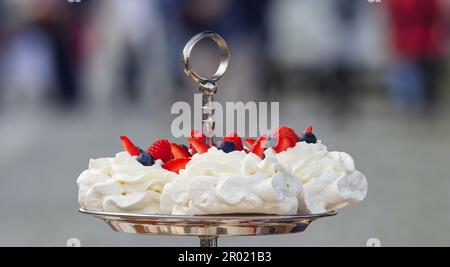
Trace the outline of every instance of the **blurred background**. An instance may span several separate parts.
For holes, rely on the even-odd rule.
[[[380,3],[366,0],[103,0],[74,2],[61,0],[2,0],[0,4],[0,173],[0,246],[64,246],[69,238],[78,237],[84,246],[198,246],[197,238],[144,237],[115,234],[99,220],[78,214],[76,177],[87,167],[89,158],[111,156],[122,149],[118,136],[127,134],[138,143],[148,145],[156,138],[168,137],[173,117],[170,113],[172,104],[178,101],[192,101],[197,85],[184,75],[179,56],[187,41],[196,33],[206,30],[217,31],[228,41],[233,57],[229,71],[219,84],[218,101],[280,101],[281,121],[300,131],[310,124],[315,125],[317,133],[330,150],[346,151],[355,158],[358,169],[365,173],[369,181],[369,195],[364,202],[342,210],[339,216],[314,223],[305,233],[299,235],[249,238],[226,238],[218,241],[225,246],[364,246],[369,238],[379,238],[383,246],[450,246],[450,184],[448,162],[450,147],[449,42],[450,0],[384,0]],[[194,54],[196,66],[205,72],[214,72],[217,64],[213,49],[208,46]]]

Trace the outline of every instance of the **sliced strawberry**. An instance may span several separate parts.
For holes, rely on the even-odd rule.
[[[180,159],[175,159],[167,162],[162,165],[163,168],[170,171],[177,173],[179,173],[180,170],[184,169],[191,159],[192,158],[184,158]]]
[[[268,140],[268,136],[266,135],[261,135],[256,141],[252,148],[251,152],[257,155],[261,158],[263,159],[264,157],[264,152],[266,149],[265,147]]]
[[[130,139],[126,136],[121,136],[120,138],[123,144],[125,150],[132,156],[138,156],[141,154],[138,147],[136,147]]]
[[[234,143],[236,150],[241,151],[244,149],[242,141],[242,139],[237,133],[233,133],[228,135],[222,139],[223,141],[230,142]]]
[[[252,148],[254,145],[256,141],[255,139],[254,139],[249,138],[245,139],[245,141],[248,147]]]
[[[201,132],[194,130],[191,131],[191,136],[188,141],[189,141],[189,147],[194,155],[198,151],[191,145],[191,141],[194,140],[196,140],[202,143],[205,143],[206,139],[205,135]]]
[[[289,148],[295,147],[296,143],[295,141],[290,138],[286,137],[281,137],[278,141],[277,145],[274,148],[274,150],[278,153],[284,152],[285,151]]]
[[[286,126],[282,126],[278,127],[273,131],[272,136],[274,138],[281,138],[279,139],[286,137],[290,139],[294,142],[296,143],[300,141],[300,139],[299,137],[294,130]]]
[[[173,155],[174,159],[178,159],[187,158],[191,157],[191,154],[185,149],[186,148],[175,143],[172,143],[171,146],[171,151]]]
[[[149,154],[156,160],[160,159],[164,162],[167,162],[173,159],[173,156],[171,148],[171,143],[167,140],[163,139],[165,140],[157,140],[147,151],[148,155]]]
[[[210,146],[196,139],[191,139],[190,142],[190,144],[197,153],[202,154],[208,151],[210,147]]]

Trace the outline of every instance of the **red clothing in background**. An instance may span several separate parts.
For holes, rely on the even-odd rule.
[[[447,29],[446,25],[447,21],[447,13],[440,0],[387,0],[390,15],[392,34],[392,42],[395,50],[399,56],[417,60],[435,58],[442,56],[445,52],[446,44]]]

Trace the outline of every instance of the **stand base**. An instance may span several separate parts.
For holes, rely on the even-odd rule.
[[[217,247],[218,245],[218,237],[216,236],[200,236],[200,247]]]

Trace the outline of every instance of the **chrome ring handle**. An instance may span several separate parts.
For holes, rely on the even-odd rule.
[[[218,34],[214,32],[209,31],[205,31],[196,35],[188,42],[183,51],[183,63],[186,74],[199,84],[204,84],[208,82],[215,83],[222,78],[226,71],[230,62],[231,57],[231,53],[227,44],[225,40]],[[221,60],[219,67],[215,74],[210,78],[206,78],[201,76],[195,72],[192,68],[190,61],[191,53],[193,49],[199,42],[206,38],[210,38],[216,43],[219,48]]]

